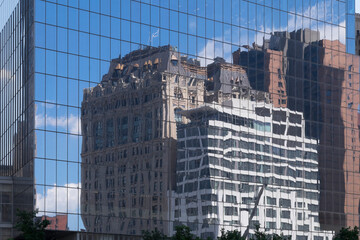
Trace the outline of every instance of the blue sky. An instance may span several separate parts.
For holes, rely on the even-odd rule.
[[[360,13],[360,1],[359,0],[355,0],[356,12],[359,13]]]

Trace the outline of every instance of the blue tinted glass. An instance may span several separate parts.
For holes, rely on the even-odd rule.
[[[176,226],[183,224],[199,239],[218,239],[222,229],[244,233],[249,229],[249,237],[253,236],[256,223],[267,239],[275,238],[270,233],[283,234],[293,239],[332,240],[340,227],[360,226],[358,212],[360,191],[356,188],[360,174],[355,170],[360,156],[357,150],[359,145],[359,57],[352,54],[359,51],[354,0],[81,0],[15,1],[5,0],[0,3],[0,160],[1,217],[0,239],[14,239],[13,222],[18,205],[28,211],[39,208],[38,219],[46,218],[53,223],[48,228],[56,239],[69,230],[79,237],[141,238],[143,231],[157,229],[171,238],[175,233]],[[255,206],[254,216],[250,216]]]

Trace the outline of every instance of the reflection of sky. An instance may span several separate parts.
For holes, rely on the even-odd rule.
[[[19,1],[20,0],[0,0],[0,31],[1,31],[7,21],[13,10],[16,6]]]
[[[43,35],[43,38],[37,38],[37,46],[53,50],[67,51],[75,55],[70,55],[46,51],[48,66],[37,69],[49,73],[98,82],[108,69],[108,61],[119,56],[123,56],[130,51],[137,49],[142,45],[160,46],[169,44],[178,47],[179,51],[192,57],[196,57],[204,64],[209,63],[214,57],[219,56],[231,61],[231,51],[237,50],[239,46],[257,44],[262,46],[263,38],[268,39],[271,33],[277,31],[292,31],[303,28],[307,28],[320,32],[321,39],[339,40],[345,44],[345,29],[337,26],[345,27],[345,18],[346,6],[344,2],[324,0],[315,1],[311,0],[295,1],[280,0],[272,1],[256,1],[232,0],[230,4],[226,4],[222,1],[211,1],[201,0],[188,2],[187,0],[172,1],[168,6],[163,6],[166,2],[151,1],[156,6],[123,0],[121,6],[112,6],[112,9],[121,9],[120,13],[110,12],[112,14],[125,20],[132,20],[138,22],[123,21],[94,13],[80,10],[76,12],[72,9],[59,6],[58,10],[50,3],[44,5],[42,10],[37,11],[37,20],[64,27],[68,27],[73,30],[57,29],[49,25],[37,24],[37,35]],[[99,6],[94,7],[91,3],[87,8],[93,11],[99,11]],[[101,1],[101,8],[107,15],[110,9],[103,9],[106,1]],[[56,61],[64,63],[55,70]],[[157,7],[156,4],[176,11]],[[257,5],[252,2],[258,2],[265,5]],[[45,16],[45,10],[52,13]],[[90,60],[81,56],[89,56]],[[77,29],[84,32],[77,33]],[[60,19],[58,15],[65,16]],[[142,25],[137,22],[146,23]],[[140,9],[140,14],[136,13]],[[58,30],[57,39],[55,37]]]
[[[52,216],[56,215],[55,211],[61,214],[68,213],[68,223],[70,230],[75,230],[84,229],[81,217],[79,217],[80,209],[80,200],[79,200],[81,176],[80,161],[81,141],[80,132],[80,121],[77,108],[65,107],[47,103],[38,103],[36,106],[36,129],[50,130],[47,132],[38,130],[36,133],[37,147],[37,159],[35,159],[35,184],[42,184],[36,186],[36,207],[40,211],[39,215],[43,215],[42,211],[48,211],[45,215]]]
[[[238,1],[234,0],[231,5],[231,9],[221,9],[227,7],[220,4],[215,7],[220,15],[224,12],[230,12],[230,14],[218,17],[224,24],[207,20],[198,20],[202,18],[188,17],[184,14],[184,20],[180,13],[180,22],[192,21],[188,23],[191,34],[196,34],[201,37],[211,38],[203,40],[200,38],[194,40],[197,44],[198,50],[197,55],[203,65],[210,63],[214,57],[220,56],[231,62],[231,53],[244,45],[251,45],[254,43],[261,46],[264,39],[269,39],[272,32],[283,31],[287,31],[291,32],[300,29],[308,28],[314,31],[319,31],[321,39],[338,40],[345,44],[345,28],[339,28],[339,26],[345,27],[345,3],[325,0],[316,2],[317,1],[304,0],[304,6],[310,6],[304,9],[301,1],[274,1],[274,9],[271,9],[271,1],[263,2],[264,6],[258,5],[245,1]],[[180,52],[186,52],[186,44],[184,48],[180,46]],[[317,18],[322,21],[311,20],[311,18]],[[200,25],[193,24],[197,21]],[[284,12],[287,8],[289,12]],[[248,28],[253,30],[246,30]]]
[[[71,183],[71,184],[62,185],[44,186],[36,185],[36,207],[39,211],[38,216],[46,215],[51,217],[60,214],[68,214],[68,225],[69,229],[77,231],[85,228],[82,222],[80,215],[80,184]],[[46,213],[43,212],[46,211]]]

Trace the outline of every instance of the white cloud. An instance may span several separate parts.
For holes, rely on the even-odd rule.
[[[356,0],[355,3],[355,9],[356,7],[355,11],[356,13],[360,13],[360,1],[358,0]]]
[[[63,186],[55,186],[47,187],[45,194],[37,193],[36,196],[36,207],[40,212],[44,211],[49,212],[55,212],[52,214],[47,212],[46,215],[49,216],[56,215],[56,213],[79,213],[80,209],[80,193],[81,183],[71,183]],[[39,215],[43,215],[43,213],[39,213]]]

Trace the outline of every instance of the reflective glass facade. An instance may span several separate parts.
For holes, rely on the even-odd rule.
[[[356,48],[355,49],[355,53],[356,55],[360,55],[360,13],[356,13],[355,16],[355,32],[356,30],[355,34],[356,34],[355,40],[355,44]]]
[[[0,23],[1,28],[0,35],[0,160],[0,189],[1,194],[0,201],[0,239],[8,239],[13,234],[12,225],[14,221],[14,213],[17,208],[21,208],[29,211],[33,209],[33,192],[34,188],[33,165],[33,158],[36,149],[34,145],[34,135],[33,94],[33,67],[34,63],[33,58],[34,47],[32,21],[33,3],[25,1],[6,1],[1,2],[0,8],[1,12]]]
[[[156,228],[171,236],[176,225],[186,224],[200,237],[217,237],[221,228],[253,232],[254,224],[260,224],[262,230],[290,235],[295,239],[329,239],[340,226],[360,226],[360,220],[359,85],[360,57],[350,54],[355,52],[355,1],[335,0],[52,0],[5,1],[0,6],[1,25],[0,46],[0,172],[2,184],[15,193],[12,198],[0,197],[0,209],[23,207],[39,209],[38,217],[47,217],[58,223],[48,228],[59,230],[140,236],[142,231]],[[3,209],[0,221],[11,225],[13,218],[5,217]]]

